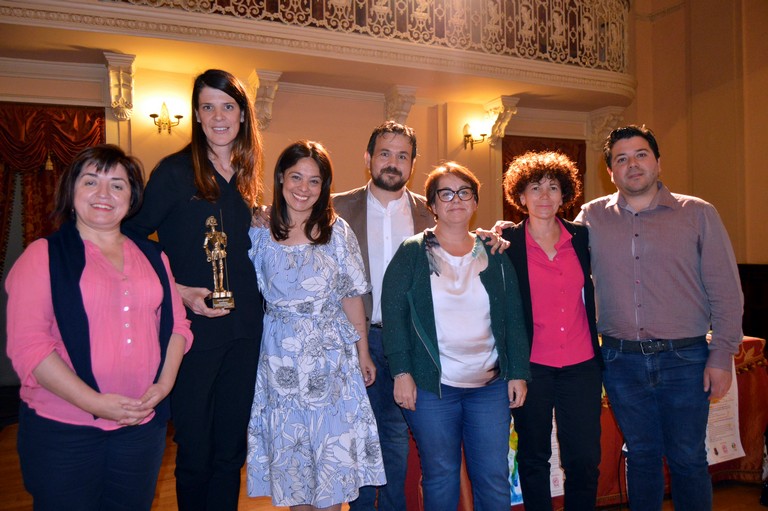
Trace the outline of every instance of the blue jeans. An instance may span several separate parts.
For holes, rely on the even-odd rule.
[[[382,486],[361,486],[359,497],[350,503],[350,511],[402,511],[406,510],[405,482],[409,449],[409,431],[401,408],[395,404],[393,393],[394,383],[383,350],[381,328],[372,327],[369,332],[368,340],[370,354],[377,370],[376,382],[366,389],[377,423],[387,484]],[[378,507],[376,504],[378,492]]]
[[[167,422],[156,418],[145,424],[106,431],[94,427],[71,425],[42,417],[22,402],[20,409],[17,445],[24,485],[33,498],[35,511],[98,511],[102,510],[149,511],[152,506],[159,471],[165,447]]]
[[[478,388],[459,388],[441,385],[442,398],[431,392],[418,388],[415,411],[404,411],[417,445],[421,462],[424,505],[424,511],[444,511],[457,509],[460,489],[460,474],[463,446],[467,469],[472,488],[475,511],[491,511],[508,510],[511,503],[508,460],[510,424],[511,420],[507,381],[498,380],[490,385]]]
[[[671,476],[672,494],[675,510],[703,511],[712,509],[712,488],[705,451],[705,437],[709,409],[708,392],[703,391],[703,374],[708,355],[708,345],[704,342],[676,350],[647,355],[623,352],[603,346],[602,353],[605,362],[604,383],[616,419],[622,431],[627,448],[627,475],[628,493],[631,509],[637,511],[661,510],[664,484],[662,457],[666,457]]]

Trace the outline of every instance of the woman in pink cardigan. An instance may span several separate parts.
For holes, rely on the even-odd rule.
[[[192,343],[192,334],[166,258],[157,245],[144,239],[132,239],[121,232],[121,222],[140,207],[143,188],[141,164],[116,146],[104,145],[83,150],[59,181],[54,214],[61,227],[48,238],[36,240],[25,250],[8,275],[6,286],[9,297],[7,314],[8,354],[21,380],[18,447],[25,488],[33,495],[35,510],[151,509],[156,481],[164,450],[168,414],[167,396],[173,386],[181,359]]]

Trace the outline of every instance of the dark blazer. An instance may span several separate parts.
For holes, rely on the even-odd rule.
[[[365,186],[331,196],[335,212],[349,224],[358,240],[365,267],[367,282],[371,281],[370,272],[369,251],[367,233],[367,191],[370,183]],[[435,225],[434,216],[426,207],[426,200],[423,196],[413,193],[406,188],[405,192],[409,198],[414,228],[414,234],[420,233],[426,229]],[[367,293],[363,298],[367,321],[370,321],[373,306],[372,293]]]
[[[596,321],[596,310],[594,296],[594,287],[591,277],[588,231],[587,227],[564,220],[558,219],[572,236],[572,243],[583,271],[584,279],[584,300],[594,353],[601,367],[603,367],[603,361],[598,340]],[[533,317],[530,284],[529,278],[525,232],[525,226],[527,219],[509,228],[503,230],[502,237],[510,242],[510,246],[506,251],[517,273],[525,320],[530,346],[533,341]]]

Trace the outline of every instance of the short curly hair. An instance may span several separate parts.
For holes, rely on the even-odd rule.
[[[504,175],[503,186],[505,199],[518,210],[527,213],[527,208],[521,203],[520,196],[531,182],[538,182],[545,178],[558,180],[561,189],[563,204],[560,209],[567,209],[575,204],[582,191],[582,184],[576,164],[567,156],[559,152],[553,151],[543,151],[541,152],[528,152],[515,158],[510,164]]]

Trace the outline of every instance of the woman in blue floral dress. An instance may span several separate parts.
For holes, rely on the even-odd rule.
[[[375,367],[368,352],[365,317],[361,295],[369,291],[358,243],[350,227],[333,212],[330,200],[332,169],[327,151],[317,142],[299,141],[285,149],[275,165],[274,196],[269,228],[251,228],[252,247],[250,254],[266,304],[260,361],[248,434],[247,483],[249,496],[271,495],[273,504],[299,510],[339,510],[341,503],[356,499],[360,486],[385,484],[385,477],[376,425],[365,388],[375,381]]]

